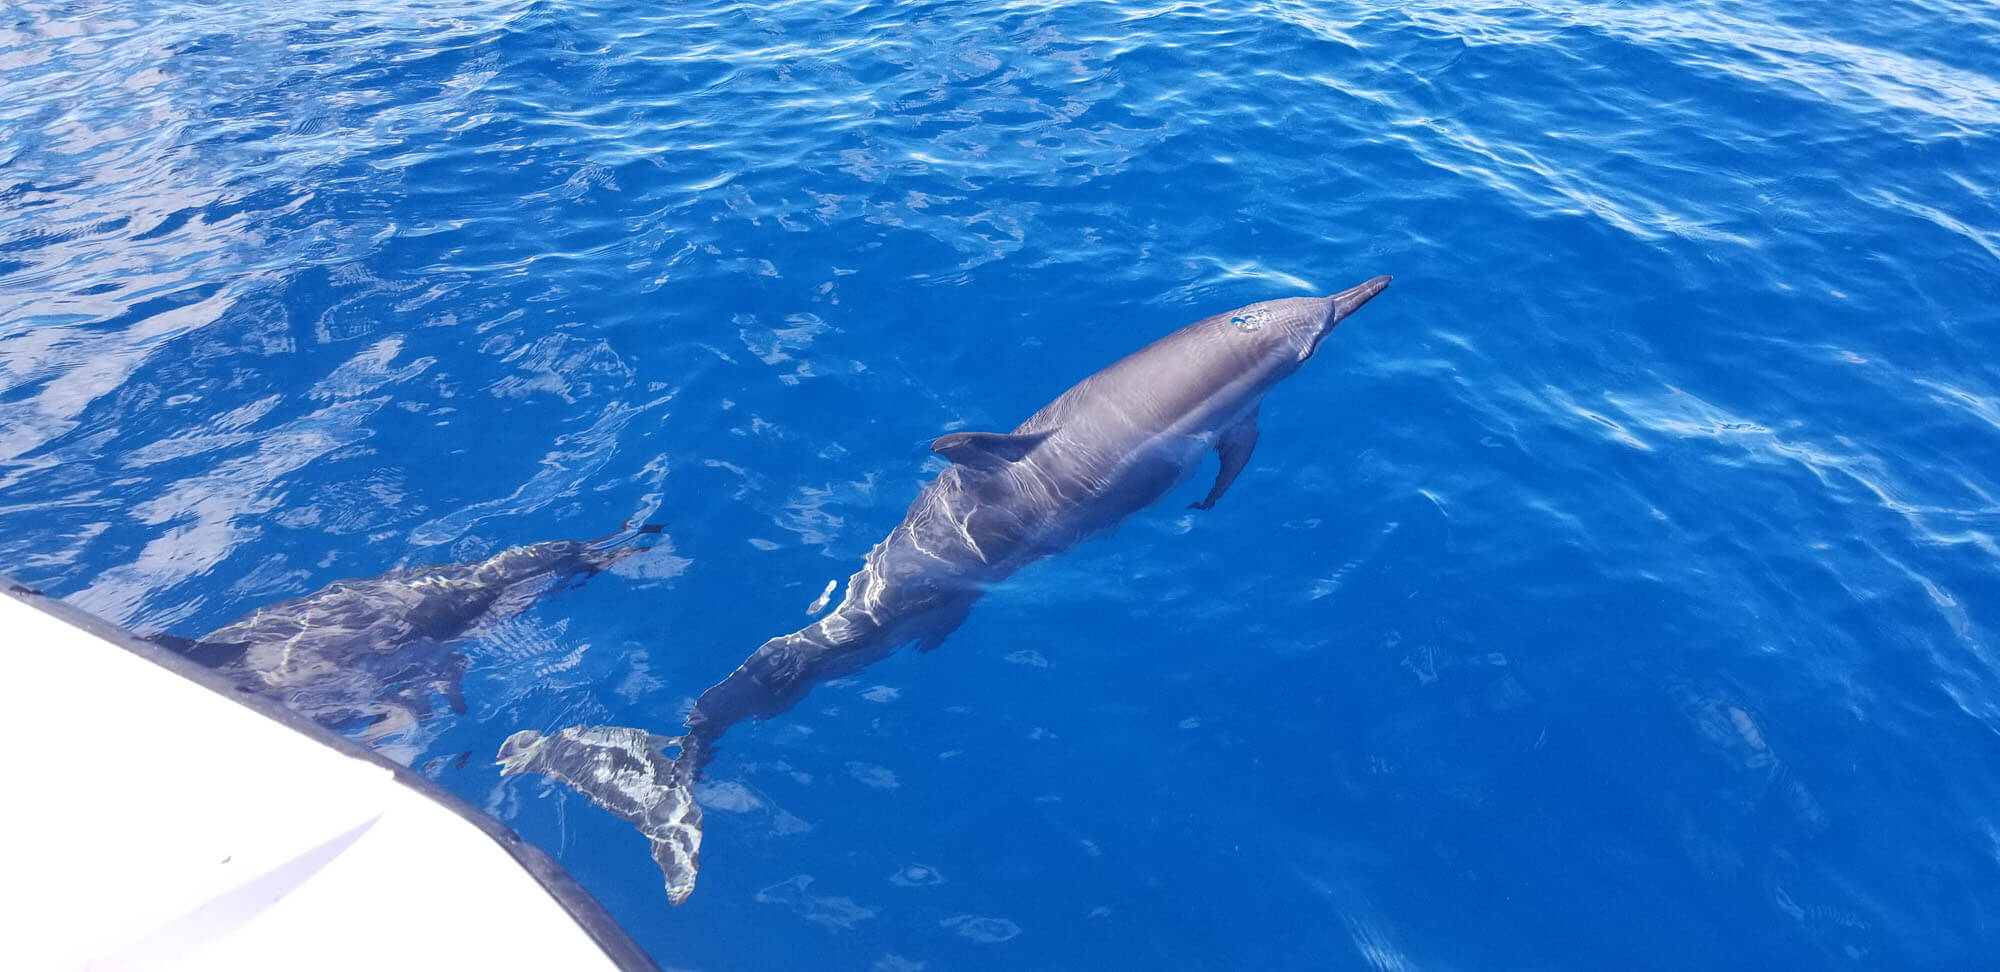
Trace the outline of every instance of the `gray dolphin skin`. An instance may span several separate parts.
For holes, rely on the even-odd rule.
[[[1210,449],[1220,456],[1220,473],[1196,509],[1212,507],[1242,472],[1258,439],[1258,411],[1267,392],[1298,370],[1336,326],[1387,286],[1391,277],[1380,276],[1330,297],[1269,300],[1202,319],[1154,342],[1072,387],[1008,433],[958,432],[936,439],[931,448],[952,462],[914,500],[904,518],[867,556],[836,609],[802,630],[770,640],[696,701],[678,738],[618,727],[573,727],[545,737],[529,729],[510,736],[498,754],[503,774],[537,772],[568,783],[607,810],[640,825],[665,876],[669,900],[678,905],[692,892],[699,863],[702,817],[691,790],[725,731],[744,720],[769,718],[790,709],[816,684],[854,672],[907,644],[929,651],[958,627],[985,587],[1116,523],[1158,499],[1195,470]]]
[[[154,641],[219,670],[237,686],[274,698],[331,729],[356,732],[372,741],[403,731],[432,716],[431,696],[443,695],[454,713],[466,711],[460,684],[467,660],[450,646],[483,624],[519,613],[544,594],[605,569],[617,561],[649,548],[635,541],[660,531],[655,525],[593,541],[550,541],[517,547],[471,562],[399,569],[375,577],[337,581],[312,594],[271,603],[194,641],[158,634]]]

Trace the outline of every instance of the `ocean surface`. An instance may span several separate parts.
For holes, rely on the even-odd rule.
[[[465,714],[438,713],[386,747],[557,855],[668,969],[1990,969],[2000,940],[2000,8],[1969,2],[1023,2],[24,2],[0,14],[0,570],[137,631],[195,635],[332,582],[658,521],[661,545],[466,639]],[[699,889],[674,909],[635,829],[545,778],[499,775],[491,756],[512,731],[604,723],[675,733],[690,701],[767,638],[797,629],[827,580],[849,575],[941,464],[926,445],[946,430],[1006,430],[1075,381],[1183,323],[1262,298],[1332,292],[1384,272],[1397,280],[1269,398],[1253,463],[1213,511],[1193,513],[1209,469],[1120,529],[997,587],[940,650],[897,655],[730,736],[701,793],[709,815]],[[51,686],[92,718],[90,686]],[[507,935],[504,917],[440,936]]]

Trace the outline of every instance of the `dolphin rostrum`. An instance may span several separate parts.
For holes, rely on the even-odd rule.
[[[517,614],[546,592],[588,577],[649,546],[634,542],[661,529],[648,525],[596,541],[549,541],[511,548],[477,561],[405,568],[374,577],[337,581],[314,593],[269,604],[196,640],[156,634],[152,640],[218,670],[238,687],[270,697],[333,730],[357,730],[370,742],[409,729],[432,714],[431,695],[441,694],[456,714],[466,711],[461,685],[467,659],[450,646],[483,624]]]
[[[739,721],[772,717],[789,709],[816,684],[854,672],[907,644],[929,651],[957,628],[984,588],[1148,506],[1191,473],[1211,448],[1221,459],[1217,479],[1195,508],[1211,508],[1243,470],[1258,439],[1258,410],[1268,390],[1298,370],[1335,326],[1384,289],[1392,278],[1380,276],[1330,297],[1269,300],[1200,320],[1154,342],[1070,388],[1009,433],[957,432],[938,438],[930,448],[952,462],[916,497],[901,523],[870,551],[836,609],[804,629],[768,641],[696,701],[678,738],[618,727],[573,727],[545,737],[529,729],[513,734],[498,753],[503,773],[537,772],[567,782],[601,806],[641,826],[664,873],[669,900],[678,905],[692,892],[699,862],[702,816],[691,790],[723,734]]]

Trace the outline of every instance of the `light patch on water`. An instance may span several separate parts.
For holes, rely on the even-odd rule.
[[[676,554],[673,539],[662,532],[646,550],[617,560],[608,570],[612,575],[631,579],[666,580],[680,576],[694,563],[691,559]]]
[[[694,790],[697,800],[706,809],[739,814],[753,812],[765,808],[764,802],[746,786],[740,782],[724,780],[704,782],[695,786]]]
[[[234,409],[204,423],[201,431],[182,434],[144,444],[126,454],[121,461],[127,467],[136,468],[251,443],[257,434],[249,430],[283,400],[282,396],[270,395]]]
[[[808,607],[806,611],[807,617],[816,616],[828,606],[834,593],[838,587],[838,578],[828,581],[824,589],[820,594]]]
[[[932,886],[943,883],[946,879],[937,869],[928,865],[914,863],[904,867],[889,877],[889,881],[893,884],[909,887]]]
[[[846,896],[816,894],[809,889],[816,879],[809,875],[801,874],[758,891],[753,898],[758,903],[784,906],[807,921],[834,931],[852,930],[857,924],[875,915],[878,909],[861,905]]]
[[[651,674],[645,650],[632,652],[628,659],[629,671],[614,689],[615,693],[629,705],[637,703],[639,699],[664,688],[664,681]]]
[[[742,815],[761,814],[774,835],[789,835],[807,833],[814,829],[813,825],[779,806],[769,794],[743,780],[708,780],[696,785],[694,789],[697,800],[703,808]]]
[[[1602,434],[1613,441],[1641,451],[1650,452],[1655,451],[1653,446],[1639,438],[1624,425],[1602,413],[1581,404],[1565,390],[1551,386],[1543,388],[1545,393],[1559,409],[1593,423],[1605,430]]]
[[[1388,920],[1361,894],[1330,881],[1321,870],[1294,866],[1292,872],[1301,882],[1319,894],[1348,932],[1350,942],[1366,964],[1377,972],[1413,972],[1418,968],[1393,937],[1393,930]]]
[[[13,386],[31,375],[55,374],[31,399],[9,404],[8,422],[0,422],[0,461],[12,460],[75,430],[86,407],[125,385],[157,350],[171,345],[176,338],[214,324],[232,304],[236,294],[226,288],[202,300],[156,313],[114,331],[95,333],[60,327],[22,327],[0,337],[0,385]],[[111,317],[125,310],[115,300],[79,301],[72,295],[50,294],[46,303],[35,302],[28,293],[16,293],[10,298],[10,322],[29,322],[41,314],[56,319],[89,312]],[[72,289],[82,284],[77,274],[62,277]],[[187,248],[192,241],[178,238],[171,245]],[[11,477],[0,481],[0,489],[12,483]],[[175,255],[185,261],[186,252]]]
[[[845,524],[844,518],[826,508],[831,504],[866,506],[872,505],[876,486],[876,476],[872,472],[861,479],[819,487],[799,487],[773,521],[778,527],[797,534],[801,542],[825,550],[838,536]]]
[[[1931,396],[1934,402],[1957,408],[1995,430],[2000,432],[2000,397],[1978,394],[1958,387],[1939,379],[1929,378],[1916,378],[1913,382],[1936,393]]]
[[[386,385],[406,381],[421,374],[435,363],[435,358],[427,356],[418,358],[398,369],[391,370],[390,364],[401,352],[405,338],[399,334],[381,339],[340,366],[313,386],[307,395],[314,399],[353,398],[368,394]]]
[[[1307,594],[1307,600],[1319,600],[1338,591],[1352,572],[1383,546],[1385,538],[1396,532],[1400,525],[1400,521],[1391,520],[1386,522],[1369,540],[1366,556],[1347,560],[1327,577],[1316,579]],[[1313,526],[1318,527],[1318,521],[1313,521]]]
[[[1007,941],[1021,934],[1019,926],[1011,920],[994,917],[980,917],[969,915],[958,915],[941,920],[940,925],[971,941],[982,944],[993,944]]]
[[[570,404],[599,394],[601,384],[607,390],[624,388],[634,374],[607,341],[586,339],[560,332],[541,337],[505,352],[501,359],[513,365],[520,373],[503,377],[490,385],[489,392],[498,397],[525,399],[539,393],[552,395]],[[482,350],[488,350],[503,335],[495,335]]]
[[[739,315],[735,318],[743,344],[765,364],[775,366],[791,362],[791,370],[778,375],[780,381],[794,386],[806,379],[830,373],[859,373],[867,369],[860,362],[829,359],[814,360],[794,357],[795,352],[803,354],[819,336],[836,331],[833,327],[813,313],[800,313],[788,316],[783,327],[766,327],[749,315]]]
[[[899,787],[899,780],[893,771],[878,765],[859,762],[847,762],[844,767],[851,777],[869,787],[887,790]]]
[[[554,441],[555,448],[544,455],[538,471],[507,496],[475,503],[416,527],[410,534],[412,544],[435,545],[459,538],[481,522],[494,517],[516,517],[542,509],[562,498],[578,495],[595,478],[616,451],[618,438],[633,418],[667,402],[667,397],[637,405],[609,404],[588,428],[560,435]]]
[[[131,563],[106,570],[87,588],[64,599],[87,612],[118,622],[125,622],[149,601],[148,617],[155,625],[169,626],[194,609],[194,603],[166,609],[157,604],[161,590],[206,573],[259,531],[247,523],[278,508],[285,494],[279,485],[290,475],[335,450],[363,441],[373,434],[365,424],[387,401],[386,397],[338,402],[257,436],[254,452],[210,465],[200,473],[167,486],[155,497],[131,508],[135,519],[152,526],[179,520],[146,543]]]
[[[1257,283],[1272,291],[1291,293],[1321,294],[1327,292],[1313,283],[1284,269],[1254,260],[1232,259],[1218,255],[1200,254],[1187,259],[1189,271],[1188,280],[1175,294],[1190,303],[1208,294],[1226,290],[1243,290],[1246,283]]]
[[[1913,114],[1941,119],[1976,131],[2000,125],[2000,81],[1937,61],[1842,41],[1775,22],[1735,16],[1712,5],[1690,8],[1562,2],[1537,4],[1535,13],[1552,21],[1545,30],[1522,30],[1517,8],[1491,0],[1454,8],[1450,14],[1438,9],[1413,15],[1441,29],[1479,33],[1488,42],[1539,43],[1571,24],[1624,36],[1648,48],[1673,50],[1701,46],[1725,49],[1713,54],[1682,56],[1684,63],[1725,73],[1740,80],[1807,90],[1831,104],[1853,106],[1866,101],[1904,117]]]
[[[1606,397],[1639,426],[1684,439],[1705,439],[1740,452],[1747,460],[1767,465],[1795,464],[1809,472],[1823,487],[1840,495],[1858,487],[1866,499],[1901,517],[1924,539],[1941,544],[1971,544],[1990,556],[2000,557],[2000,547],[1986,531],[1965,525],[1996,513],[1992,497],[1977,485],[1960,478],[1956,484],[1970,495],[1958,497],[1928,495],[1938,487],[1934,480],[1908,478],[1908,472],[1843,436],[1832,436],[1833,446],[1813,441],[1789,429],[1783,434],[1767,424],[1739,416],[1684,389],[1669,386],[1660,394]],[[1976,397],[1971,400],[1945,392],[1947,398],[1978,414]],[[1951,387],[1932,385],[1934,392]]]
[[[1962,238],[1983,250],[1996,261],[2000,261],[2000,232],[1985,230],[1967,223],[1945,211],[1899,195],[1879,186],[1874,189],[1875,199],[1885,206],[1921,219]]]
[[[1004,660],[1013,664],[1039,668],[1046,668],[1050,666],[1048,660],[1038,652],[1030,649],[1021,649],[1013,652],[1005,656]]]

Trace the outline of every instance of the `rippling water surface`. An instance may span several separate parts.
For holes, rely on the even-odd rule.
[[[701,969],[1980,967],[2000,941],[2000,13],[1981,3],[1203,3],[23,2],[0,17],[0,568],[135,630],[196,634],[334,580],[664,521],[662,548],[482,631],[467,646],[466,715],[440,714],[395,751],[560,856],[667,967]],[[795,629],[827,578],[849,574],[938,466],[924,447],[944,429],[1007,429],[1073,381],[1179,324],[1258,298],[1333,291],[1381,272],[1399,279],[1268,401],[1256,460],[1216,510],[1188,514],[1202,477],[1111,536],[1031,569],[989,596],[941,651],[896,656],[731,739],[713,768],[701,889],[675,909],[632,827],[538,778],[500,777],[488,758],[508,732],[593,722],[675,729],[688,701],[766,638]]]

